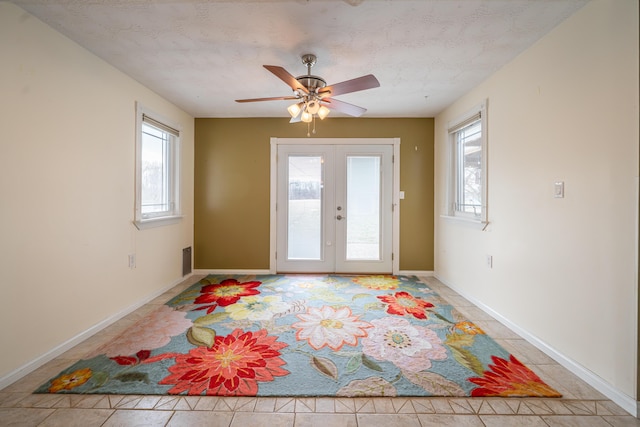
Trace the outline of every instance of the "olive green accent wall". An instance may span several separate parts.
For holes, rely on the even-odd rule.
[[[270,138],[305,138],[308,130],[303,123],[292,124],[285,118],[201,118],[195,120],[195,167],[194,264],[196,269],[269,269],[269,256]],[[316,137],[327,138],[397,137],[401,138],[400,153],[400,190],[405,192],[405,199],[401,200],[400,221],[400,269],[407,271],[433,271],[434,222],[434,120],[430,118],[356,118],[330,118],[322,122],[318,121]]]

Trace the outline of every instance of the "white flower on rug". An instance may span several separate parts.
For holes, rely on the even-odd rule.
[[[434,331],[426,327],[413,325],[403,318],[384,317],[386,318],[371,320],[374,327],[367,338],[362,339],[363,353],[378,360],[391,362],[403,371],[418,372],[431,368],[431,360],[443,360],[447,358],[446,350],[441,340]]]
[[[237,320],[266,321],[272,319],[275,314],[284,312],[289,309],[290,304],[283,302],[280,296],[248,296],[242,298],[236,303],[226,307],[225,310],[233,320]]]
[[[372,328],[371,324],[367,322],[359,320],[359,316],[353,316],[350,307],[344,307],[337,309],[328,306],[324,306],[320,309],[313,307],[309,307],[306,314],[298,314],[297,316],[301,321],[293,324],[292,327],[298,329],[296,336],[298,341],[307,340],[310,346],[316,350],[318,350],[326,346],[335,351],[340,350],[344,344],[356,346],[358,337],[366,337],[368,332],[364,329]]]
[[[133,355],[142,350],[151,350],[163,347],[170,342],[171,337],[179,335],[185,332],[194,323],[189,319],[185,318],[186,314],[185,312],[175,310],[169,306],[163,305],[158,309],[140,320],[129,328],[114,340],[103,346],[97,349],[91,357],[104,353],[107,357],[126,356]]]

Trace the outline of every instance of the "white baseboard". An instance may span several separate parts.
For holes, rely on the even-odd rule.
[[[201,275],[216,274],[239,275],[256,275],[273,274],[269,269],[233,269],[197,269],[192,272],[195,274]]]
[[[191,274],[179,279],[130,306],[112,315],[42,355],[0,378],[0,390],[17,381],[67,351],[74,347],[93,335],[129,314],[191,277]]]
[[[244,270],[226,269],[197,269],[193,270],[193,274],[199,275],[216,274],[249,274],[253,275],[264,274],[276,274],[267,269],[248,269]],[[397,273],[398,275],[415,276],[430,277],[434,275],[433,271],[418,271],[402,270]]]
[[[432,271],[424,271],[400,270],[396,275],[415,276],[426,277],[430,277],[434,276],[434,272]]]
[[[448,287],[456,291],[462,296],[515,332],[521,337],[530,343],[587,383],[593,387],[626,411],[635,417],[640,419],[640,402],[620,391],[604,380],[592,372],[575,361],[567,357],[537,337],[486,305],[458,288],[435,275],[436,278]]]

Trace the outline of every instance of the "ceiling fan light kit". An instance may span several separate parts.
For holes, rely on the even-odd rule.
[[[319,109],[317,113],[318,117],[322,120],[326,117],[327,117],[330,112],[330,110],[326,107],[322,105]]]
[[[303,105],[304,107],[304,103],[300,102],[290,105],[287,109],[290,114],[292,118],[297,116],[302,110]]]
[[[265,68],[290,86],[294,93],[294,96],[264,98],[242,99],[235,101],[240,103],[279,100],[296,100],[287,109],[292,118],[289,123],[303,122],[308,124],[308,131],[307,136],[311,136],[310,123],[314,123],[313,132],[315,135],[315,118],[318,117],[322,120],[327,117],[331,109],[356,117],[362,116],[367,109],[332,98],[332,96],[364,90],[381,86],[378,80],[371,74],[328,86],[323,78],[311,74],[311,67],[317,62],[317,57],[312,54],[306,54],[301,57],[303,64],[307,66],[307,74],[295,77],[280,66],[264,65]]]

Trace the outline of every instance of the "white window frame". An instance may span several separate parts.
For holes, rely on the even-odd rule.
[[[465,114],[448,123],[448,143],[449,163],[447,209],[445,216],[450,218],[480,225],[488,224],[487,207],[487,136],[488,131],[487,126],[487,100],[484,100],[482,103],[476,106]],[[480,163],[481,171],[480,208],[481,212],[477,214],[466,212],[459,207],[460,193],[463,184],[460,181],[463,174],[460,168],[461,164],[459,153],[457,138],[457,132],[478,121],[480,122],[481,132],[481,156]]]
[[[179,127],[136,102],[136,168],[135,217],[134,224],[139,229],[143,229],[177,223],[181,219],[180,188],[180,132]],[[169,176],[167,184],[169,209],[158,212],[143,213],[142,208],[142,151],[143,123],[152,126],[168,135],[168,149],[166,153],[167,171]]]

